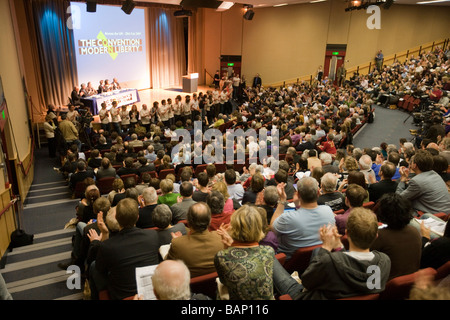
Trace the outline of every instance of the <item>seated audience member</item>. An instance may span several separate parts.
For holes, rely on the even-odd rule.
[[[142,194],[139,198],[140,205],[139,212],[139,217],[136,223],[136,227],[141,228],[151,228],[155,227],[155,226],[152,220],[153,212],[157,205],[158,196],[156,191],[153,187],[149,187],[144,189]]]
[[[289,200],[293,199],[295,191],[295,188],[294,188],[292,179],[289,179],[289,177],[288,172],[283,169],[279,169],[276,173],[275,172],[274,179],[277,186],[280,182],[285,184],[285,190],[287,198],[287,200]]]
[[[206,198],[208,197],[210,190],[208,186],[209,182],[209,180],[208,176],[206,172],[201,172],[198,174],[197,181],[197,188],[194,192],[192,198],[194,201],[199,202],[206,202]]]
[[[128,189],[135,188],[136,184],[136,182],[135,178],[131,177],[129,177],[124,180],[124,192],[121,192],[114,195],[113,200],[111,206],[114,207],[119,203],[119,201],[127,197],[126,192]]]
[[[392,179],[396,171],[396,168],[394,164],[390,162],[385,162],[380,168],[379,173],[380,181],[376,183],[370,183],[368,186],[369,197],[369,201],[377,202],[384,194],[389,193],[395,193],[397,186],[397,182]]]
[[[322,142],[320,146],[319,147],[320,150],[329,154],[335,155],[337,151],[336,148],[336,147],[333,141],[334,137],[334,134],[330,133],[329,133],[326,140]]]
[[[167,260],[183,260],[191,272],[191,277],[195,277],[211,273],[216,271],[214,264],[214,258],[217,252],[224,248],[220,235],[215,231],[208,230],[211,218],[211,212],[207,204],[201,202],[190,205],[187,215],[188,224],[191,231],[189,235],[178,236],[173,239],[167,256]]]
[[[128,143],[128,145],[134,148],[139,147],[137,148],[142,148],[143,146],[143,141],[142,141],[138,139],[138,135],[136,133],[132,133],[131,135],[131,139]]]
[[[262,197],[260,202],[257,201],[255,204],[257,206],[264,209],[266,211],[267,221],[271,221],[271,219],[275,211],[279,198],[278,192],[276,187],[274,186],[267,186],[264,190],[263,197]]]
[[[280,200],[270,222],[271,228],[277,236],[279,241],[279,246],[278,251],[286,254],[288,260],[296,249],[302,247],[306,247],[321,244],[317,231],[322,225],[330,224],[335,225],[335,218],[330,206],[317,205],[318,191],[318,183],[314,178],[308,177],[304,177],[297,182],[297,192],[294,196],[294,202],[297,210],[285,210],[287,198],[284,189],[284,184],[282,183],[277,186]]]
[[[211,190],[220,192],[223,195],[224,199],[224,204],[223,213],[231,213],[235,210],[236,210],[241,206],[239,202],[235,200],[230,198],[227,187],[225,182],[221,181],[218,181],[212,186]]]
[[[99,138],[98,142],[95,146],[95,149],[98,149],[99,151],[106,150],[110,150],[112,145],[107,140],[102,134]]]
[[[345,204],[348,209],[343,214],[339,214],[335,216],[336,224],[339,234],[344,235],[348,218],[352,210],[357,207],[362,207],[364,203],[364,199],[367,197],[367,192],[364,188],[359,185],[355,184],[349,184],[347,189],[345,193]]]
[[[363,295],[380,293],[385,289],[385,285],[388,280],[391,265],[389,257],[384,253],[369,249],[377,236],[378,230],[378,223],[375,215],[369,210],[362,208],[356,208],[349,216],[346,233],[349,243],[349,251],[342,250],[343,246],[340,240],[340,236],[335,227],[325,225],[320,227],[319,232],[322,246],[314,251],[308,267],[301,276],[301,285],[292,277],[276,259],[274,263],[274,287],[280,295],[289,294],[293,300],[325,300],[337,299]],[[369,282],[373,284],[373,272],[366,272],[370,266],[378,267],[379,272],[376,285],[367,286]]]
[[[79,221],[76,226],[75,234],[72,241],[73,247],[70,261],[66,263],[59,263],[58,267],[65,270],[71,265],[76,265],[80,267],[80,272],[85,273],[85,264],[89,247],[89,239],[87,235],[90,229],[94,228],[96,231],[100,232],[96,221],[94,223],[90,217],[96,218],[100,212],[105,218],[110,208],[110,202],[105,197],[101,197],[95,186],[89,186],[85,193],[85,199],[83,199],[84,204],[79,204],[84,208],[83,212],[86,216],[87,222]],[[90,218],[88,215],[87,217],[89,211]]]
[[[339,167],[334,165],[333,164],[333,158],[331,154],[326,152],[321,152],[319,156],[320,159],[322,164],[322,168],[325,174],[326,173],[330,172],[333,173],[339,173]]]
[[[153,290],[157,300],[212,300],[203,294],[199,294],[191,293],[190,284],[191,275],[189,270],[182,260],[167,260],[160,263],[156,268],[152,278]]]
[[[409,168],[402,167],[400,170],[401,178],[396,190],[397,194],[398,193],[407,200],[411,201],[413,209],[417,211],[421,211],[425,213],[437,213],[441,212],[449,214],[450,212],[450,194],[444,181],[436,172],[432,170],[433,164],[433,157],[428,151],[422,150],[418,150],[412,158],[410,164]],[[409,175],[411,171],[415,173],[415,176],[409,179]]]
[[[382,223],[388,226],[379,230],[377,238],[372,245],[370,249],[381,251],[388,255],[391,261],[391,269],[389,279],[413,273],[419,270],[421,257],[422,243],[420,234],[416,228],[409,223],[413,217],[413,212],[410,202],[397,193],[385,194],[379,201],[379,207],[377,211],[378,220]]]
[[[124,183],[122,179],[121,178],[117,178],[113,181],[112,186],[112,191],[108,194],[107,198],[110,202],[112,204],[114,197],[116,194],[125,192]]]
[[[155,154],[153,145],[150,144],[147,148],[145,152],[144,156],[148,161],[149,162],[153,163],[156,159],[156,154]]]
[[[95,176],[94,171],[89,168],[88,170],[86,162],[83,160],[78,160],[77,163],[77,168],[76,172],[71,175],[69,179],[69,185],[70,189],[74,190],[78,182],[82,182],[87,178],[94,178]]]
[[[323,175],[321,179],[321,195],[319,196],[317,201],[318,205],[328,205],[333,211],[337,211],[345,208],[345,196],[341,192],[337,191],[337,185],[338,179],[336,175],[332,173],[328,172]]]
[[[79,203],[76,208],[76,213],[79,223],[83,224],[81,231],[91,219],[96,219],[96,215],[93,210],[93,205],[96,199],[97,199],[101,196],[98,187],[94,184],[86,187],[83,199]]]
[[[308,151],[308,156],[307,160],[308,164],[307,168],[312,171],[315,167],[321,167],[322,165],[321,161],[317,156],[317,150],[313,149],[312,149]]]
[[[420,225],[420,231],[422,238],[422,251],[421,258],[420,269],[431,267],[437,269],[449,261],[450,261],[450,223],[447,222],[442,236],[431,240],[431,230],[422,222]]]
[[[100,153],[98,149],[95,149],[91,151],[90,157],[87,162],[88,166],[94,169],[98,168],[101,166],[102,158]]]
[[[173,217],[173,224],[177,223],[181,220],[187,219],[187,215],[189,208],[197,202],[192,199],[193,191],[193,186],[191,182],[186,181],[181,184],[180,189],[180,197],[177,203],[171,206]]]
[[[139,195],[142,195],[143,192],[146,187],[147,189],[150,185],[151,177],[149,173],[143,173],[141,176],[141,182],[134,187],[138,190]]]
[[[258,194],[264,190],[265,182],[264,178],[261,173],[257,173],[251,177],[250,188],[246,191],[245,192],[242,201],[242,205],[247,204],[255,204]]]
[[[359,162],[360,171],[358,172],[362,172],[364,174],[366,181],[375,181],[376,179],[375,173],[372,169],[372,159],[369,155],[365,154],[360,157]]]
[[[225,171],[224,178],[227,185],[228,191],[230,198],[234,199],[240,202],[242,199],[245,192],[245,191],[241,183],[236,183],[237,179],[236,175],[236,171],[233,169],[229,169]]]
[[[268,221],[267,216],[267,212],[264,208],[260,207],[257,207],[258,210],[261,216],[263,227],[263,232],[264,236],[263,237],[259,242],[260,245],[264,245],[269,246],[273,248],[276,253],[278,249],[278,239],[274,232],[271,230]]]
[[[133,167],[134,159],[131,157],[126,157],[121,168],[117,169],[117,175],[120,176],[132,174],[139,175],[139,171],[135,168]]]
[[[169,206],[171,206],[177,203],[177,200],[179,196],[179,194],[173,192],[174,185],[172,180],[165,178],[167,179],[163,179],[160,183],[160,188],[162,193],[163,194],[158,197],[158,204],[166,204]]]
[[[61,168],[60,168],[58,172],[63,173],[61,174],[67,179],[68,177],[69,179],[72,174],[76,172],[78,163],[78,159],[77,155],[72,153],[68,153]]]
[[[209,184],[210,186],[215,183],[216,179],[216,174],[217,170],[215,165],[213,164],[208,164],[206,167],[206,172],[209,180]]]
[[[273,264],[275,253],[272,247],[258,244],[264,236],[263,225],[261,215],[256,207],[248,205],[244,205],[233,213],[229,226],[226,229],[223,225],[217,232],[221,235],[225,249],[221,250],[215,255],[214,264],[221,282],[228,290],[230,300],[269,300],[273,299]]]
[[[176,233],[179,232],[183,235],[187,234],[187,229],[184,223],[178,223],[173,225],[171,224],[172,218],[172,212],[169,206],[165,204],[159,204],[154,208],[152,216],[152,220],[154,224],[157,229],[159,241],[159,246],[170,244],[172,240],[172,233]]]
[[[139,175],[141,175],[144,173],[152,172],[156,170],[155,165],[152,163],[148,163],[146,158],[143,156],[138,158],[138,163],[139,161],[140,166],[138,169]]]
[[[97,180],[108,177],[116,177],[116,170],[113,168],[109,159],[105,157],[106,158],[103,158],[101,162],[101,166],[98,169],[95,175]]]
[[[131,199],[123,199],[118,204],[116,208],[116,219],[120,226],[120,230],[115,236],[108,238],[102,242],[98,249],[95,261],[91,266],[89,271],[90,279],[95,286],[97,292],[107,289],[112,300],[119,300],[132,296],[137,293],[135,271],[136,267],[142,267],[159,264],[159,258],[158,253],[159,245],[157,233],[155,230],[138,229],[135,225],[138,219],[139,211],[137,203]],[[94,241],[104,240],[107,235],[103,235],[104,229],[100,227],[102,234],[91,240]]]
[[[219,229],[221,224],[229,224],[231,216],[234,211],[224,212],[224,207],[225,203],[224,196],[219,191],[213,190],[208,195],[205,201],[210,208],[211,212],[211,221],[209,226],[209,230],[212,231]]]

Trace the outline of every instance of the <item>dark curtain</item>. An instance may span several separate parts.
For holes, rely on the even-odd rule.
[[[73,35],[73,31],[67,27],[67,21],[71,15],[66,12],[71,2],[56,0],[31,0],[26,2],[26,11],[30,33],[32,45],[36,47],[38,54],[35,58],[40,66],[43,94],[46,105],[51,104],[58,106],[69,104],[68,98],[77,82],[77,75]]]

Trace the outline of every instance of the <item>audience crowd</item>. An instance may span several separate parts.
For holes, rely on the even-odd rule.
[[[142,109],[112,106],[97,129],[95,123],[83,128],[81,115],[65,114],[50,105],[47,118],[48,135],[54,133],[49,155],[60,154],[62,161],[61,167],[56,169],[68,180],[69,187],[80,200],[76,214],[78,220],[71,261],[64,265],[76,264],[81,267],[90,286],[92,299],[99,299],[100,293],[107,290],[111,299],[123,299],[137,294],[134,268],[159,264],[153,280],[158,299],[273,299],[287,293],[294,299],[335,299],[381,292],[388,280],[429,267],[438,268],[450,259],[450,236],[448,223],[443,233],[426,228],[424,216],[445,223],[450,213],[450,169],[449,99],[449,52],[438,49],[378,68],[366,75],[354,74],[339,87],[326,77],[309,83],[299,83],[280,88],[233,84],[233,77],[224,78],[209,91],[142,105]],[[385,143],[357,148],[353,143],[353,134],[365,123],[374,121],[374,109],[396,104],[406,94],[427,96],[427,108],[432,108],[433,125],[414,144],[404,137],[397,145]],[[226,139],[226,129],[255,129],[258,133],[265,127],[270,133],[266,139],[249,139],[244,146],[234,144],[234,155],[243,150],[247,162],[195,163],[196,150],[213,155],[217,147],[225,149],[218,138],[188,142],[171,141],[177,129],[186,129],[192,137],[201,136],[209,128],[218,128]],[[280,264],[275,255],[283,252],[288,262],[299,248],[319,245],[308,268],[300,277],[301,285]],[[217,296],[208,297],[189,292],[187,279],[216,272],[219,280]],[[381,288],[370,290],[366,285],[369,264],[381,268]],[[271,151],[265,158],[257,155],[263,147]],[[159,275],[165,273],[174,274],[173,282]],[[195,120],[202,122],[202,129],[193,128]],[[274,128],[279,131],[279,143],[273,137]],[[110,117],[116,113],[120,115],[118,122]]]

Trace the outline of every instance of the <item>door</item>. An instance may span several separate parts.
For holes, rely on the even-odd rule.
[[[346,45],[333,44],[329,44],[326,49],[324,67],[324,78],[327,77],[336,85],[336,72],[340,66],[344,63],[345,59],[346,49]]]

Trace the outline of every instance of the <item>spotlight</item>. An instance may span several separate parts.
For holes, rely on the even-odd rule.
[[[247,20],[252,20],[254,15],[254,11],[250,9],[251,10],[247,10],[247,11],[244,15],[244,19]]]
[[[121,9],[127,14],[131,14],[133,10],[136,5],[136,3],[132,0],[125,0],[123,4]]]
[[[243,16],[245,20],[252,20],[254,15],[254,11],[250,8],[253,8],[253,5],[244,5],[245,11],[244,16]]]
[[[97,2],[96,0],[87,0],[86,5],[87,5],[86,10],[88,12],[94,13],[96,12],[96,8]]]

